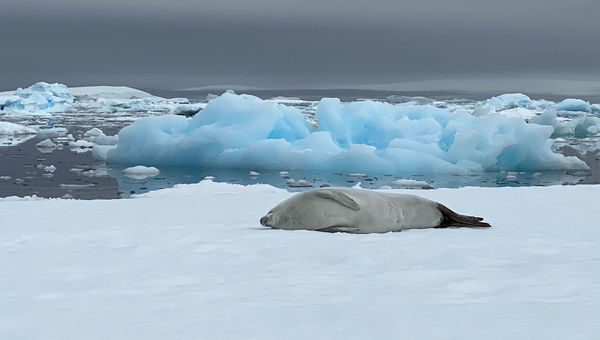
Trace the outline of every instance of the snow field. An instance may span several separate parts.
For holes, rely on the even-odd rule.
[[[195,338],[218,339],[300,339],[363,338],[492,339],[594,339],[600,337],[600,298],[598,202],[600,198],[598,186],[579,186],[441,189],[416,192],[420,195],[440,202],[462,213],[483,216],[494,226],[489,229],[433,229],[363,235],[273,230],[261,227],[257,220],[269,209],[292,194],[266,185],[243,186],[205,181],[192,185],[179,185],[126,200],[101,201],[0,199],[1,231],[0,238],[0,339],[184,339]]]

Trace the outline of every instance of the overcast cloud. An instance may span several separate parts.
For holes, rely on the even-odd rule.
[[[11,89],[41,80],[65,83],[69,85],[122,84],[138,87],[171,89],[216,84],[238,84],[265,87],[335,87],[455,77],[514,76],[554,76],[577,79],[600,79],[600,0],[465,1],[430,0],[406,1],[311,0],[297,1],[208,1],[174,0],[165,1],[69,0],[42,1],[2,0],[0,15],[0,89]]]

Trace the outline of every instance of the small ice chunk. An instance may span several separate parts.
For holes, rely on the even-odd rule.
[[[82,135],[85,137],[94,137],[103,136],[105,135],[103,131],[95,127],[87,131]]]
[[[44,169],[44,171],[52,173],[56,171],[56,167],[53,165],[48,165],[50,166],[46,166],[42,169]]]
[[[202,179],[208,181],[214,181],[215,179],[215,177],[213,176],[206,176]]]
[[[303,179],[298,180],[290,179],[286,181],[286,185],[289,187],[312,187],[312,185],[305,180]]]
[[[40,148],[45,149],[55,148],[57,145],[50,140],[52,139],[46,139],[36,144],[36,147]]]
[[[369,177],[368,176],[368,175],[361,173],[352,173],[348,174],[348,177],[363,178]]]
[[[95,144],[85,140],[76,140],[78,141],[70,142],[69,141],[69,146],[72,148],[92,148],[94,145]]]
[[[251,177],[256,177],[260,175],[260,173],[255,171],[250,171],[249,174]]]
[[[289,173],[286,171],[280,171],[280,173],[279,173],[281,177],[288,178],[289,178]]]
[[[9,180],[13,177],[10,176],[0,176],[0,180]]]
[[[122,174],[128,177],[136,179],[141,179],[158,175],[160,173],[159,169],[158,169],[154,167],[148,167],[140,165],[138,166],[130,167],[123,170]]]
[[[432,187],[427,183],[428,182],[411,179],[399,179],[391,183],[392,185],[405,188],[412,189],[432,189]]]
[[[95,186],[95,184],[91,183],[89,184],[61,184],[59,185],[61,189],[71,190],[76,189],[81,189]]]

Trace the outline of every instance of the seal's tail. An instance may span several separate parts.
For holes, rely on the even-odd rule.
[[[448,208],[442,204],[438,203],[437,206],[442,215],[442,220],[440,223],[439,228],[452,227],[491,227],[490,223],[482,222],[483,218],[479,217],[463,215],[457,213]]]

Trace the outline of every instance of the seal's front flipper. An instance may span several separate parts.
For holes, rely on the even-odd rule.
[[[317,231],[335,233],[339,232],[350,233],[357,233],[359,232],[359,228],[355,227],[337,226],[333,226],[329,227],[320,229],[317,229]]]
[[[335,201],[351,209],[356,210],[361,210],[358,204],[353,198],[342,192],[325,189],[315,191],[316,196],[323,198],[330,199]]]

